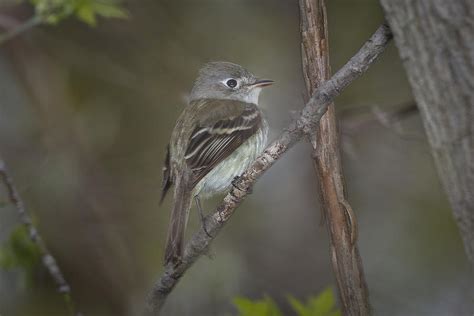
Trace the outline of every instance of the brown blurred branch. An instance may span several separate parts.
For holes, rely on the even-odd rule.
[[[265,150],[234,184],[234,186],[217,208],[215,212],[207,216],[204,220],[206,231],[202,228],[194,234],[186,246],[182,261],[174,266],[170,265],[166,267],[163,274],[154,285],[147,299],[147,312],[152,315],[157,315],[169,294],[183,275],[199,257],[205,254],[210,244],[233,214],[235,210],[246,197],[253,185],[282,155],[303,138],[306,133],[315,129],[328,106],[349,84],[362,75],[384,50],[392,37],[390,30],[386,24],[382,24],[372,36],[354,56],[330,79],[321,84],[315,91],[301,112],[299,118],[295,119],[281,134],[278,138],[269,145]]]
[[[334,103],[329,103],[327,111],[316,128],[308,133],[312,147],[314,166],[318,175],[322,209],[330,239],[331,262],[337,283],[338,292],[344,315],[370,315],[370,308],[368,290],[364,276],[362,263],[357,244],[357,224],[355,214],[346,198],[339,146],[339,142]],[[328,32],[326,6],[324,0],[300,0],[300,26],[302,38],[302,61],[304,77],[309,96],[330,77]]]
[[[373,124],[377,123],[388,129],[392,130],[397,134],[404,136],[400,127],[400,125],[409,119],[419,114],[417,105],[414,100],[400,104],[382,107],[378,105],[370,105],[359,107],[351,107],[338,112],[338,117],[341,124],[341,127],[347,129],[347,132],[357,132],[357,131]]]
[[[4,161],[0,159],[0,177],[7,190],[9,201],[15,206],[21,221],[27,230],[30,238],[35,244],[39,250],[44,267],[46,268],[57,286],[57,290],[64,298],[72,315],[80,316],[81,314],[75,310],[73,302],[71,298],[71,289],[57,263],[55,259],[48,249],[43,239],[34,225],[30,216],[26,210],[23,202],[18,192],[15,187],[13,182],[6,169]]]

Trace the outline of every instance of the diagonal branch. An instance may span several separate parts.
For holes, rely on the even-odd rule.
[[[0,33],[0,45],[4,44],[6,42],[18,36],[36,26],[42,23],[43,21],[41,17],[37,15],[35,15],[30,18],[24,22],[12,28],[8,29],[4,33]]]
[[[57,263],[55,259],[48,249],[43,239],[34,225],[30,216],[26,210],[23,201],[15,187],[13,182],[8,173],[4,161],[0,159],[0,180],[6,187],[9,200],[16,208],[21,221],[27,230],[29,236],[38,248],[41,255],[42,262],[56,284],[58,292],[63,296],[71,315],[80,316],[81,314],[75,310],[73,302],[71,298],[71,289]]]
[[[319,126],[308,134],[312,146],[314,166],[319,179],[319,188],[322,207],[321,211],[326,222],[330,243],[330,255],[342,309],[344,315],[370,315],[370,309],[368,291],[363,270],[362,262],[357,245],[357,222],[353,211],[346,198],[344,181],[339,148],[339,141],[334,104],[330,103],[327,111],[321,119]],[[302,57],[303,71],[308,93],[312,94],[315,89],[329,79],[330,73],[327,17],[325,0],[300,0],[300,12],[302,43]]]
[[[303,136],[316,128],[321,118],[334,98],[338,96],[349,84],[362,75],[384,50],[392,37],[391,31],[386,24],[382,24],[372,36],[354,56],[329,80],[322,83],[314,93],[301,112],[299,118],[293,121],[280,135],[277,140],[273,141],[235,183],[233,187],[213,214],[208,215],[204,220],[206,231],[202,228],[194,234],[186,246],[182,261],[176,265],[167,265],[163,274],[155,283],[147,299],[147,312],[151,315],[158,315],[160,310],[169,294],[183,275],[199,257],[205,254],[210,244],[233,214],[235,210],[247,196],[253,185],[281,156],[303,138]]]

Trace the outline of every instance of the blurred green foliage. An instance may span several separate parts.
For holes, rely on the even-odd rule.
[[[341,312],[336,309],[335,300],[333,293],[332,288],[328,288],[315,297],[311,297],[304,303],[289,295],[288,300],[292,307],[296,312],[298,316],[340,316]],[[245,298],[238,298],[234,299],[234,304],[237,308],[239,313],[238,316],[281,316],[283,315],[274,301],[270,297],[266,296],[262,299],[258,300],[252,300]]]
[[[288,299],[293,308],[297,313],[298,316],[340,316],[341,312],[336,309],[335,300],[332,288],[329,287],[325,290],[315,297],[310,297],[305,304],[295,298],[290,296]]]
[[[35,272],[40,265],[41,255],[39,250],[30,238],[26,228],[22,225],[20,225],[13,230],[8,239],[0,248],[0,268],[5,269],[17,269],[23,272],[23,281],[24,285],[28,285],[32,282]]]
[[[274,301],[270,297],[266,296],[262,299],[253,301],[249,299],[245,298],[238,298],[234,299],[234,304],[237,308],[239,313],[238,316],[283,316],[283,315]]]
[[[45,23],[52,24],[56,24],[65,19],[72,16],[89,25],[90,26],[96,26],[98,17],[113,18],[127,18],[128,14],[126,10],[122,8],[117,0],[29,0],[35,7],[36,15]]]

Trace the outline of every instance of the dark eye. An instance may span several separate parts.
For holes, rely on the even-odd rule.
[[[231,88],[235,88],[237,85],[237,81],[234,79],[230,79],[226,81],[226,85]]]

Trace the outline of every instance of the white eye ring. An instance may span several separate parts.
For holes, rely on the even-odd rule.
[[[228,78],[222,81],[222,83],[227,87],[233,89],[238,88],[240,84],[239,80],[232,78]]]

